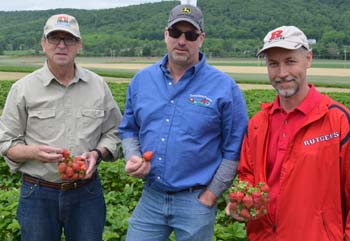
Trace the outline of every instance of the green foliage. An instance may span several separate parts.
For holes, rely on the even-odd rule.
[[[125,103],[126,94],[128,85],[128,83],[113,83],[109,82],[108,84],[111,91],[113,95],[114,99],[118,105],[122,113],[124,113]]]
[[[109,163],[103,162],[100,164],[99,171],[105,194],[105,198],[107,209],[107,215],[104,234],[104,241],[111,241],[124,240],[127,228],[129,218],[140,196],[143,184],[141,179],[132,178],[126,175],[124,169],[124,160],[117,160],[115,163]]]
[[[202,50],[210,56],[225,57],[240,56],[244,57],[255,56],[257,49],[261,47],[262,40],[268,31],[282,25],[295,25],[301,28],[310,39],[316,39],[318,43],[313,46],[314,56],[321,58],[334,58],[343,59],[345,48],[350,46],[350,1],[302,0],[287,1],[271,0],[249,0],[245,1],[237,0],[202,0],[197,3],[204,12],[206,39]],[[0,53],[6,54],[11,53],[22,55],[26,53],[38,55],[41,51],[39,43],[42,35],[42,29],[48,17],[53,14],[64,12],[76,16],[79,22],[84,42],[82,55],[91,56],[161,56],[165,51],[163,37],[163,31],[166,26],[169,12],[180,1],[162,1],[133,6],[96,10],[59,9],[40,11],[28,11],[6,12],[0,11],[0,22],[5,24],[0,25]]]
[[[131,79],[134,76],[135,72],[118,71],[117,74],[115,71],[111,71],[95,69],[91,68],[90,70],[91,70],[100,75],[106,77],[114,77],[123,78],[127,78]]]
[[[259,110],[260,110],[260,104],[263,103],[270,102],[274,100],[276,91],[272,90],[259,90],[253,89],[251,90],[247,90],[243,91],[247,105],[248,113],[249,118]]]
[[[104,241],[124,241],[127,229],[128,220],[140,197],[143,184],[142,180],[127,176],[124,170],[124,160],[121,159],[111,163],[102,162],[99,167],[99,171],[104,191],[107,210],[107,217],[103,237]],[[20,241],[20,234],[18,222],[16,220],[16,212],[19,195],[20,177],[19,173],[14,174],[10,172],[3,158],[0,158],[0,196],[0,234],[1,240],[9,241],[13,240]],[[236,222],[226,216],[225,211],[226,201],[222,196],[218,201],[218,212],[214,232],[214,241],[247,241],[245,227],[243,223]],[[275,91],[271,90],[245,90],[244,92],[250,117],[259,110],[259,103],[272,101],[275,97]],[[124,107],[126,90],[128,85],[127,83],[108,83],[114,97],[121,107],[123,113]],[[7,92],[13,82],[11,81],[0,81],[0,98],[6,98]],[[348,106],[348,93],[328,93],[331,97]],[[175,237],[173,234],[168,241],[175,241]],[[3,108],[3,103],[0,103],[0,108]],[[229,194],[227,190],[223,197]]]
[[[350,102],[348,94],[344,93],[325,93],[328,95],[332,98],[336,100],[340,103],[347,107],[348,109],[349,107]]]
[[[10,189],[6,191],[0,190],[0,216],[1,220],[0,225],[0,234],[1,240],[8,241],[16,240],[20,240],[20,236],[19,225],[15,218],[15,215],[18,204],[19,193],[19,189],[17,188],[8,188]]]
[[[19,225],[15,218],[16,216],[16,212],[18,204],[19,191],[20,181],[20,174],[14,174],[9,172],[9,169],[3,158],[0,158],[0,176],[2,177],[0,180],[0,220],[1,218],[0,227],[0,234],[1,240],[8,241],[16,241],[20,240],[20,236]]]
[[[21,66],[17,65],[15,66],[0,66],[0,71],[13,72],[22,72],[27,73],[32,72],[37,69],[37,67],[31,66]]]
[[[19,188],[20,184],[20,174],[18,173],[11,173],[7,165],[0,155],[0,176],[2,177],[0,181],[0,190],[6,190],[6,191],[10,190],[14,188]],[[1,217],[1,212],[0,215]],[[0,236],[1,238],[1,234]]]
[[[243,223],[237,222],[232,219],[227,217],[225,213],[226,201],[224,197],[228,196],[228,189],[223,195],[223,196],[219,198],[218,203],[218,212],[216,218],[216,223],[214,229],[214,241],[247,241],[246,236],[245,224]]]
[[[9,81],[0,81],[0,108],[1,110],[4,105],[5,104],[8,92],[13,82]]]

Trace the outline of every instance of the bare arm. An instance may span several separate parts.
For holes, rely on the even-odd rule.
[[[57,148],[49,146],[41,145],[28,145],[18,144],[8,149],[6,156],[13,161],[19,163],[25,162],[31,160],[36,160],[44,163],[61,161],[64,159],[63,156],[63,149],[61,148]]]

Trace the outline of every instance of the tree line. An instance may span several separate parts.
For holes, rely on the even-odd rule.
[[[315,57],[326,58],[343,59],[350,50],[350,1],[344,0],[294,0],[290,1],[270,0],[198,0],[197,3],[204,13],[204,29],[206,33],[206,40],[202,50],[208,55],[214,57],[253,57],[262,45],[262,41],[267,32],[276,27],[284,25],[294,25],[302,29],[309,38],[317,41],[312,46]],[[163,38],[163,30],[167,23],[169,12],[180,1],[162,1],[125,7],[97,10],[63,9],[32,11],[20,11],[10,12],[0,11],[0,55],[13,51],[20,51],[30,54],[41,54],[40,42],[43,27],[47,18],[54,14],[63,13],[74,15],[78,20],[82,32],[84,48],[81,55],[86,56],[162,56],[165,52],[165,46]]]

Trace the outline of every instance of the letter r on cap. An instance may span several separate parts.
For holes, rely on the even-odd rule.
[[[270,41],[271,40],[278,38],[281,38],[282,36],[282,34],[283,30],[276,30],[276,31],[271,33]]]

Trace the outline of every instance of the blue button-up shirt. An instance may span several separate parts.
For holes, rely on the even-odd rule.
[[[124,116],[119,129],[122,139],[137,138],[142,152],[152,150],[154,154],[151,164],[151,172],[146,178],[146,183],[157,190],[166,191],[175,191],[197,185],[208,185],[223,159],[232,160],[239,160],[241,141],[246,128],[248,119],[244,97],[237,84],[229,76],[207,64],[204,56],[201,52],[199,63],[188,69],[178,82],[174,85],[170,74],[166,67],[168,59],[167,55],[159,62],[138,72],[130,83],[128,90]]]

